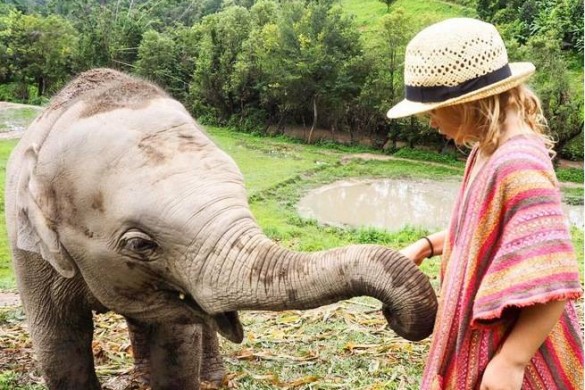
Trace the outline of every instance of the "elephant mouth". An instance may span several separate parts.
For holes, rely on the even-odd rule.
[[[237,311],[225,312],[212,315],[204,311],[191,294],[186,293],[177,288],[169,288],[168,287],[163,290],[158,290],[163,292],[175,303],[180,306],[187,306],[195,316],[203,322],[210,324],[225,338],[235,343],[242,343],[244,334],[243,329]]]

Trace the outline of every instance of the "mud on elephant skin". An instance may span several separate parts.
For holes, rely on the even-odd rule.
[[[181,104],[150,83],[107,69],[95,69],[82,74],[65,87],[27,130],[11,156],[7,170],[6,214],[15,270],[36,354],[49,389],[99,389],[91,348],[93,331],[92,312],[115,311],[127,319],[137,372],[155,389],[199,389],[200,379],[219,382],[225,373],[218,350],[217,332],[232,341],[241,342],[244,333],[236,311],[308,309],[365,294],[383,301],[383,312],[398,335],[415,341],[430,335],[438,302],[427,277],[410,261],[385,246],[357,245],[314,253],[297,253],[278,246],[264,235],[249,211],[242,175],[233,160],[213,144]]]

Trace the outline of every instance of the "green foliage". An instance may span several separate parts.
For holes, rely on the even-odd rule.
[[[55,92],[62,85],[72,72],[76,55],[77,32],[68,21],[57,15],[50,15],[46,17],[34,14],[28,15],[12,10],[5,14],[0,16],[0,82],[15,84],[15,100],[29,102],[33,99]],[[36,87],[36,94],[31,97],[30,90],[31,85]]]
[[[560,48],[573,51],[575,53],[583,54],[583,2],[579,0],[515,0],[511,1],[491,0],[477,0],[477,13],[482,19],[496,24],[513,26],[514,38],[523,44],[533,37],[546,35],[554,37],[553,41]]]
[[[21,385],[21,380],[23,375],[18,373],[14,371],[7,371],[0,372],[0,390],[12,390],[16,389],[23,390],[42,390],[46,388],[41,385]]]
[[[402,0],[395,0],[390,8],[390,13],[400,9],[404,10],[405,16],[411,19],[410,29],[416,31],[435,22],[452,17],[476,17],[474,0],[468,0],[473,4],[460,4],[467,0],[455,1]],[[345,12],[353,16],[358,27],[365,41],[369,40],[371,35],[375,35],[374,30],[378,29],[381,18],[388,13],[386,8],[380,0],[341,0],[340,3]]]
[[[200,35],[198,58],[191,83],[188,105],[193,108],[195,115],[200,116],[212,106],[218,117],[219,123],[225,124],[230,117],[245,103],[238,98],[242,97],[241,84],[235,77],[235,66],[238,55],[242,49],[243,42],[247,39],[251,27],[250,20],[250,13],[245,7],[232,6],[218,13],[205,17],[199,27]]]
[[[103,3],[97,4],[90,0],[82,0],[73,2],[67,12],[69,19],[73,21],[80,34],[79,50],[80,54],[79,68],[84,69],[95,67],[110,67],[130,71],[138,57],[138,49],[143,33],[157,24],[157,20],[152,18],[145,6],[132,7],[132,3],[122,2]]]
[[[25,315],[24,311],[22,307],[16,308],[0,308],[0,326],[6,324],[11,324],[21,322],[25,319]],[[0,378],[0,384],[2,381]]]
[[[532,84],[540,96],[561,156],[580,159],[582,148],[576,143],[583,121],[583,22],[583,3],[577,0],[516,0],[508,2],[497,0],[395,0],[391,1],[369,0],[297,0],[284,2],[273,0],[118,0],[114,1],[88,0],[57,1],[12,0],[0,6],[0,99],[42,103],[76,73],[91,67],[111,67],[136,73],[159,84],[187,106],[202,123],[232,126],[244,131],[263,133],[269,128],[281,132],[288,125],[325,129],[338,133],[347,133],[352,140],[367,137],[376,149],[389,144],[394,151],[402,141],[413,147],[422,144],[442,149],[447,145],[439,134],[418,118],[389,121],[385,115],[387,109],[403,98],[403,59],[406,42],[422,27],[449,17],[479,15],[498,24],[510,49],[511,59],[535,62],[538,72]]]
[[[385,4],[387,8],[387,12],[390,12],[390,6],[397,0],[378,0],[381,2]]]
[[[571,227],[571,236],[579,266],[581,278],[581,283],[583,283],[584,273],[584,269],[585,263],[583,262],[584,254],[584,237],[583,230],[576,227]]]
[[[583,184],[584,182],[584,170],[576,168],[557,168],[556,173],[558,180],[564,182],[569,182]]]
[[[559,151],[559,156],[562,158],[574,161],[584,161],[584,135],[582,131],[581,133],[566,143],[564,147]]]
[[[398,137],[397,125],[393,120],[388,128],[385,114],[389,107],[401,100],[403,96],[403,72],[402,67],[406,45],[413,34],[411,18],[407,17],[402,9],[398,9],[393,12],[382,17],[380,22],[374,30],[370,40],[364,43],[366,49],[365,60],[363,65],[365,77],[360,93],[351,108],[352,113],[349,119],[349,126],[353,132],[363,128],[372,128],[378,131],[383,144],[388,133],[392,133]]]
[[[135,70],[137,74],[145,77],[156,83],[172,94],[180,95],[185,88],[184,83],[175,73],[176,65],[177,50],[175,41],[167,34],[158,32],[154,30],[150,30],[145,32],[138,50],[138,58]]]
[[[508,46],[510,57],[514,60],[532,61],[538,70],[530,82],[542,103],[542,107],[552,135],[556,141],[555,150],[560,151],[564,149],[566,145],[581,134],[583,130],[583,100],[582,89],[577,88],[573,85],[574,79],[568,71],[567,61],[563,55],[557,41],[551,35],[534,35],[523,46],[512,40]]]
[[[307,5],[299,1],[294,1],[282,5],[277,14],[276,23],[266,24],[251,37],[255,43],[252,47],[251,57],[257,58],[256,67],[262,78],[257,85],[260,102],[272,120],[279,123],[288,122],[312,123],[313,128],[318,122],[322,127],[338,127],[342,125],[351,102],[358,92],[364,75],[359,66],[361,48],[358,35],[350,19],[344,16],[340,8],[331,6],[326,2],[321,3],[311,2]]]

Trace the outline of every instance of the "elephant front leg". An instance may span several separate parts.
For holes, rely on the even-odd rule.
[[[132,352],[134,360],[134,372],[130,374],[129,382],[133,382],[136,381],[145,384],[150,384],[150,339],[152,331],[152,326],[132,319],[126,318],[132,348]]]
[[[207,383],[208,387],[215,388],[219,388],[223,383],[225,375],[225,370],[222,357],[219,351],[219,344],[216,331],[207,325],[202,325],[202,356],[200,373],[201,381]]]
[[[51,321],[40,322],[34,321],[35,313],[29,316],[29,325],[34,346],[43,374],[47,388],[51,390],[76,390],[80,389],[99,390],[100,386],[95,371],[92,349],[93,325],[90,313],[84,313],[81,318],[73,315],[69,317],[63,313],[59,319],[53,317]]]
[[[153,390],[197,390],[201,387],[199,378],[202,346],[201,325],[183,325],[159,323],[152,326],[150,336],[149,350],[150,368],[150,383]]]

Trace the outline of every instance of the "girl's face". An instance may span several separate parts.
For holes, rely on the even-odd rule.
[[[462,123],[461,112],[451,106],[440,108],[431,111],[429,115],[430,121],[430,126],[438,130],[438,132],[444,135],[448,138],[452,139],[456,138]]]

